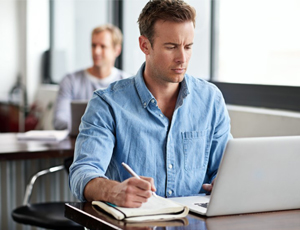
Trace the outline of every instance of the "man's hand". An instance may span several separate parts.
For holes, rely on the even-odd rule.
[[[86,186],[84,192],[85,198],[89,201],[96,200],[100,200],[109,202],[117,205],[122,207],[126,207],[135,208],[140,207],[143,203],[147,202],[147,199],[151,197],[152,191],[156,191],[154,184],[153,178],[145,177],[141,177],[141,179],[136,178],[132,177],[120,183],[120,182],[110,180],[102,178],[96,178],[90,181]]]
[[[142,177],[140,179],[132,177],[115,186],[111,188],[111,200],[110,202],[122,207],[129,207],[133,208],[140,207],[143,203],[147,202],[147,199],[151,197],[152,193],[152,191],[155,191],[154,183],[152,178]]]
[[[202,187],[203,189],[209,192],[211,192],[213,188],[214,182],[215,179],[214,179],[211,184],[203,184]]]

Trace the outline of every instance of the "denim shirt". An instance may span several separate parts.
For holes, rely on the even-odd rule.
[[[74,160],[70,170],[69,184],[72,192],[79,200],[84,201],[83,191],[88,182],[97,177],[102,177],[122,182],[131,176],[120,163],[124,162],[131,166],[138,175],[153,177],[158,195],[166,197],[195,195],[203,192],[201,188],[203,183],[210,183],[215,177],[225,148],[228,140],[231,136],[230,131],[230,120],[222,94],[214,85],[201,79],[195,78],[186,74],[180,85],[180,89],[176,105],[171,122],[161,111],[155,98],[147,88],[143,79],[144,63],[136,76],[112,83],[107,89],[95,91],[93,97],[89,102],[85,113],[82,118],[80,129],[76,142]]]

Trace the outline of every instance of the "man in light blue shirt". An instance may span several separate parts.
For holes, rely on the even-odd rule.
[[[196,195],[206,190],[210,191],[215,177],[226,145],[230,136],[230,120],[222,94],[215,86],[205,81],[186,74],[194,38],[195,10],[186,3],[180,0],[171,1],[167,0],[154,0],[148,2],[141,13],[138,21],[140,29],[139,45],[147,60],[141,67],[136,76],[113,83],[105,90],[96,91],[89,103],[80,126],[80,132],[77,138],[75,152],[74,161],[70,169],[70,187],[73,193],[82,201],[101,200],[110,202],[123,207],[138,207],[152,195],[151,191],[155,191],[158,195],[166,197]],[[133,177],[122,167],[122,161],[130,165],[137,174],[143,176],[141,180]]]

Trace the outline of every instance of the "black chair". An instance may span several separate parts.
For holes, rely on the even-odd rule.
[[[57,172],[65,169],[68,172],[71,164],[73,160],[73,156],[64,160],[64,164],[40,171],[34,175],[32,177],[26,188],[25,196],[23,201],[23,205],[17,208],[12,211],[12,216],[13,220],[19,223],[48,229],[63,230],[83,230],[84,227],[71,220],[67,219],[64,215],[65,206],[65,202],[48,202],[32,204],[30,203],[30,199],[33,187],[35,182],[38,177],[51,173]]]

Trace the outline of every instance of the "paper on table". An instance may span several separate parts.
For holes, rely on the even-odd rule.
[[[18,140],[29,140],[46,141],[60,141],[64,139],[68,136],[69,133],[68,130],[33,130],[23,133],[18,133],[17,136]]]

